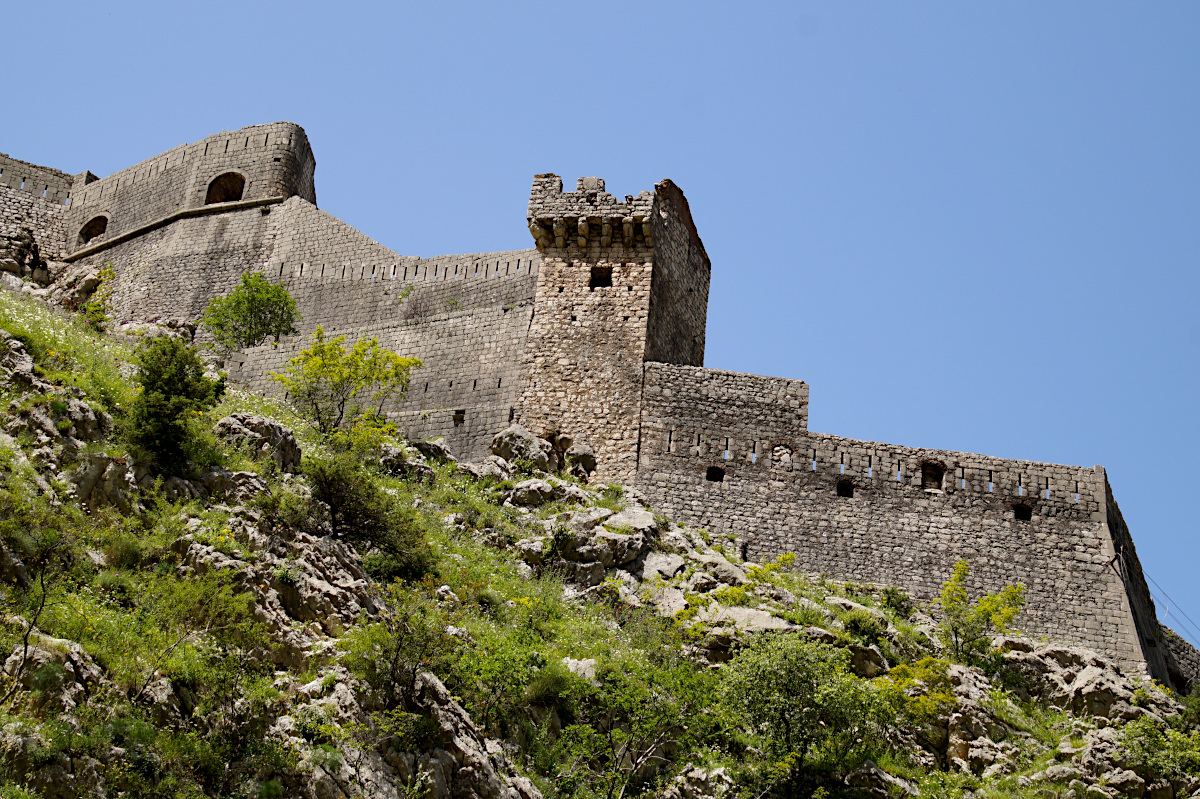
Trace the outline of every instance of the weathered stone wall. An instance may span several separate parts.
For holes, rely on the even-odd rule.
[[[425,366],[414,372],[407,399],[386,411],[410,438],[446,437],[452,451],[463,457],[480,458],[487,454],[491,438],[512,421],[521,383],[521,357],[526,347],[539,264],[535,250],[432,258],[398,262],[394,280],[390,267],[374,280],[368,277],[323,279],[319,278],[284,280],[306,318],[303,327],[310,331],[318,320],[331,333],[345,333],[351,342],[362,336],[375,336],[383,346],[404,356],[421,358]],[[229,364],[231,377],[255,390],[278,392],[268,373],[282,371],[287,361],[308,344],[306,335],[284,340],[278,348],[267,345],[236,355]]]
[[[1182,693],[1189,693],[1193,687],[1200,684],[1200,652],[1173,630],[1162,625],[1162,637],[1171,684],[1175,686]]]
[[[30,231],[38,245],[41,256],[46,259],[55,260],[61,257],[66,206],[51,202],[32,192],[0,185],[0,248],[4,248],[4,242],[18,239],[24,230]]]
[[[690,209],[682,191],[668,179],[656,185],[656,211],[651,217],[655,256],[651,292],[645,356],[646,361],[703,366],[706,320],[711,266],[690,214]]]
[[[237,172],[245,178],[242,200],[298,196],[315,205],[314,171],[316,163],[302,128],[292,123],[275,123],[216,134],[198,142],[180,146],[114,174],[87,184],[73,193],[67,217],[67,247],[72,253],[153,224],[178,212],[203,206],[210,182],[225,172]],[[108,218],[105,233],[84,243],[80,235],[86,222],[102,216]]]
[[[136,320],[151,321],[173,318],[198,319],[210,298],[226,293],[239,283],[243,274],[262,265],[278,230],[272,224],[272,215],[256,207],[222,213],[181,219],[87,256],[82,262],[98,265],[112,263],[116,276],[111,304],[116,321]]]
[[[747,557],[764,560],[785,552],[796,553],[798,568],[843,579],[899,585],[921,601],[933,600],[959,558],[972,563],[971,587],[975,592],[996,591],[1007,583],[1025,583],[1028,598],[1021,622],[1031,631],[1090,646],[1133,666],[1146,658],[1133,614],[1143,612],[1136,597],[1145,586],[1127,589],[1114,562],[1118,548],[1135,558],[1130,544],[1110,529],[1104,470],[998,459],[967,453],[908,448],[806,432],[797,411],[807,393],[782,381],[653,363],[647,364],[638,483],[655,505],[682,522],[731,538]],[[1014,507],[1028,508],[1030,520],[1017,520]],[[936,485],[926,485],[940,471]]]

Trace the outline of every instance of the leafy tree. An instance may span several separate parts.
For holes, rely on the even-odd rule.
[[[328,434],[366,414],[381,415],[385,403],[394,398],[402,397],[408,389],[411,370],[423,366],[419,359],[402,357],[381,347],[376,338],[360,338],[348,351],[345,345],[345,335],[326,340],[323,327],[317,326],[312,345],[290,361],[284,374],[272,373],[272,377],[289,391],[293,402],[323,433]]]
[[[762,776],[768,787],[785,785],[800,779],[808,769],[849,767],[883,743],[883,731],[893,722],[894,712],[884,690],[849,673],[849,653],[844,649],[831,647],[794,635],[763,636],[739,653],[723,671],[721,691],[725,702],[747,727],[760,735],[773,762]]]
[[[957,659],[973,658],[985,649],[990,634],[1007,632],[1024,603],[1024,585],[1006,585],[999,593],[984,595],[972,603],[969,598],[965,582],[969,574],[969,566],[966,560],[960,560],[955,565],[953,575],[942,587],[941,597],[933,603],[941,610],[943,617],[940,627],[940,635]]]
[[[225,355],[234,350],[258,345],[271,337],[277,344],[281,336],[298,333],[294,325],[300,318],[295,301],[282,285],[271,284],[260,272],[244,274],[241,285],[225,296],[212,298],[202,316],[202,323],[212,336],[219,350]]]
[[[148,456],[158,471],[169,474],[181,474],[190,456],[200,456],[204,444],[205,431],[200,427],[197,416],[216,402],[224,388],[223,380],[211,380],[204,376],[204,366],[193,347],[176,338],[164,337],[150,340],[143,345],[139,353],[139,366],[136,379],[141,389],[132,406],[128,424],[128,439],[130,446]]]

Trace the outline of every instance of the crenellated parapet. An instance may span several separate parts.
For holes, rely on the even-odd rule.
[[[627,194],[623,203],[605,191],[605,180],[597,177],[578,178],[575,192],[564,192],[562,178],[553,174],[535,175],[527,215],[528,226],[539,250],[573,251],[582,254],[594,250],[623,249],[632,255],[639,248],[653,249],[654,244],[652,214],[657,197],[655,193],[644,191],[635,196]]]

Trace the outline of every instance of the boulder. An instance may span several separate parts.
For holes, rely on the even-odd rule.
[[[419,440],[411,442],[413,447],[426,457],[443,460],[453,463],[457,463],[457,458],[453,455],[446,445],[444,437],[440,437],[433,440]]]
[[[648,552],[642,562],[641,576],[642,581],[657,578],[668,580],[683,572],[685,565],[684,559],[676,554],[661,552]]]
[[[565,452],[566,463],[571,472],[585,481],[596,469],[596,460],[593,448],[585,441],[576,441],[569,446]]]
[[[551,445],[538,437],[519,424],[513,424],[496,435],[491,442],[491,452],[510,463],[518,459],[525,459],[530,461],[539,469],[547,472],[550,468],[550,457]]]
[[[104,672],[75,641],[50,637],[34,632],[27,650],[18,642],[3,665],[5,675],[17,678],[25,689],[36,692],[30,701],[39,708],[50,707],[57,713],[70,712],[100,690],[105,680]]]
[[[845,778],[845,784],[849,787],[856,789],[866,796],[882,799],[899,795],[916,796],[920,793],[917,786],[905,780],[893,776],[879,768],[872,761],[866,760]]]
[[[573,659],[569,657],[564,657],[561,662],[569,672],[597,687],[601,684],[596,678],[597,660],[593,658],[577,659]]]
[[[747,583],[748,579],[742,570],[717,553],[696,553],[691,556],[692,560],[701,566],[718,581],[727,585],[741,585]]]
[[[532,478],[516,484],[506,497],[506,502],[516,506],[535,507],[554,500],[556,496],[556,492],[553,486],[545,480]]]
[[[218,420],[213,429],[217,436],[237,446],[247,449],[255,459],[271,458],[282,473],[298,473],[301,465],[301,450],[292,433],[280,424],[261,416],[242,413],[235,413]]]
[[[626,509],[604,520],[603,525],[610,530],[617,532],[636,533],[649,537],[655,535],[658,530],[658,525],[652,513],[639,509]]]
[[[875,646],[864,646],[853,642],[847,647],[851,656],[850,667],[852,671],[860,677],[871,678],[888,672],[889,668],[886,659],[879,648]]]

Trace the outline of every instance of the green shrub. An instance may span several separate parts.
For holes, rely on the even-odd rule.
[[[1200,732],[1194,730],[1186,733],[1170,728],[1165,728],[1151,718],[1143,716],[1130,722],[1122,729],[1118,745],[1125,755],[1129,766],[1140,774],[1161,777],[1172,780],[1178,780],[1186,775],[1194,777],[1200,776]]]
[[[864,640],[872,644],[876,644],[885,637],[887,629],[885,623],[870,611],[863,609],[853,609],[840,615],[839,618],[847,632],[853,636]]]
[[[300,318],[295,301],[282,285],[273,285],[259,272],[244,274],[241,285],[225,296],[212,298],[202,316],[202,324],[212,336],[217,348],[226,355],[231,351],[259,345],[271,337],[277,344],[281,336],[298,333],[294,325]]]
[[[134,452],[147,456],[153,465],[164,474],[182,475],[188,459],[206,465],[212,461],[211,435],[202,424],[201,413],[218,399],[223,388],[223,380],[210,380],[204,376],[204,366],[193,347],[176,338],[164,337],[147,341],[138,352],[139,366],[136,379],[141,389],[132,406],[128,427],[128,441]]]
[[[933,604],[941,610],[943,618],[939,626],[939,633],[944,643],[957,658],[974,662],[985,654],[990,634],[1007,632],[1024,603],[1024,585],[1007,585],[998,593],[981,596],[972,603],[969,599],[965,583],[970,569],[966,560],[961,560],[955,564],[953,575],[943,586],[940,598]]]
[[[849,673],[849,652],[792,635],[773,635],[760,638],[735,656],[722,673],[722,694],[727,705],[748,729],[760,731],[766,749],[772,759],[790,763],[786,773],[767,777],[784,783],[798,779],[807,769],[852,767],[858,760],[884,747],[885,731],[894,721],[894,712],[885,691]]]
[[[305,470],[312,488],[312,500],[327,506],[330,529],[333,536],[350,542],[365,550],[373,548],[379,551],[368,555],[364,563],[382,579],[414,579],[430,571],[433,560],[419,514],[412,507],[404,505],[380,487],[376,478],[355,458],[342,454],[327,459],[311,458],[306,461]]]
[[[903,619],[908,619],[915,609],[914,602],[906,592],[893,586],[886,586],[882,592],[882,604]]]

